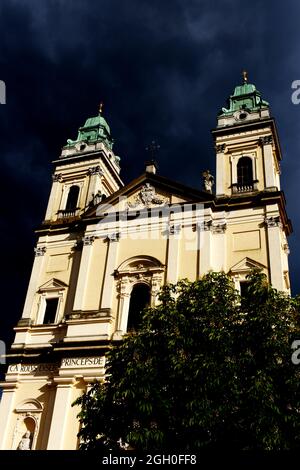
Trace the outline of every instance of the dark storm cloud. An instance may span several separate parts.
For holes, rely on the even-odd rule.
[[[299,245],[298,190],[300,173],[299,154],[299,134],[300,108],[291,103],[291,81],[300,78],[298,21],[300,8],[297,1],[280,2],[264,1],[242,2],[238,1],[120,0],[77,1],[57,0],[0,0],[0,79],[7,83],[7,104],[0,107],[1,174],[2,212],[1,226],[2,244],[5,249],[2,262],[7,266],[1,283],[8,304],[0,321],[10,328],[20,314],[27,285],[34,242],[32,235],[34,227],[43,219],[50,187],[51,160],[55,159],[68,138],[75,138],[79,126],[90,116],[96,114],[99,101],[105,101],[105,114],[116,140],[115,152],[121,156],[123,177],[126,182],[141,173],[147,156],[144,147],[155,137],[162,146],[159,155],[160,173],[199,188],[202,168],[215,168],[214,153],[210,131],[216,122],[216,114],[240,79],[241,69],[247,67],[249,76],[270,103],[278,124],[284,155],[282,179],[288,202],[288,212],[294,223],[295,233],[291,240],[291,265],[294,291],[299,291],[298,274]]]

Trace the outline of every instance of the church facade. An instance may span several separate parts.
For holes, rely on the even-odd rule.
[[[287,238],[293,229],[286,213],[284,194],[280,188],[280,168],[281,152],[277,129],[268,104],[257,89],[244,78],[243,83],[235,87],[226,107],[219,112],[216,127],[212,132],[216,153],[216,185],[209,171],[204,172],[204,189],[194,189],[159,175],[154,161],[146,162],[145,172],[125,186],[120,178],[120,158],[114,154],[110,129],[100,109],[98,116],[88,119],[80,129],[76,140],[69,140],[54,163],[53,181],[45,218],[36,232],[38,237],[32,271],[22,316],[15,328],[15,338],[8,355],[8,367],[5,379],[1,384],[3,391],[0,407],[0,449],[78,449],[79,408],[71,406],[75,399],[90,387],[93,382],[105,377],[105,352],[129,331],[138,327],[139,314],[143,305],[156,305],[159,288],[166,283],[175,283],[182,278],[196,280],[209,271],[224,271],[231,276],[238,290],[243,291],[248,273],[255,267],[263,269],[274,288],[290,293]]]

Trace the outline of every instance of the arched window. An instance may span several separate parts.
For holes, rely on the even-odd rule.
[[[144,309],[150,305],[150,297],[151,295],[150,290],[150,286],[145,284],[141,283],[134,285],[131,293],[129,309],[128,318],[127,331],[133,331],[137,330],[140,325],[141,319],[141,313]]]
[[[237,186],[238,192],[251,191],[253,190],[253,176],[252,159],[249,157],[243,157],[239,159],[237,166]]]
[[[79,192],[80,188],[78,187],[80,186],[74,185],[70,187],[66,204],[66,206],[65,210],[69,212],[75,211],[77,207]]]

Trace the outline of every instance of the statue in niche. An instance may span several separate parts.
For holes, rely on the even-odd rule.
[[[94,202],[93,200],[94,205],[95,205],[99,204],[102,200],[103,199],[103,195],[99,189],[98,191],[94,196]]]
[[[212,193],[212,187],[214,183],[214,178],[212,174],[211,174],[209,170],[205,170],[202,174],[203,178],[203,184],[204,190],[210,193]]]
[[[92,207],[100,203],[104,200],[106,196],[99,190],[98,191],[96,194],[92,193],[92,198],[88,205],[88,207]]]
[[[31,435],[30,431],[26,431],[26,432],[22,438],[17,449],[18,450],[30,450],[31,448]]]

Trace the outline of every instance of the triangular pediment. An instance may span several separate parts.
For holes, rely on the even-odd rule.
[[[87,211],[86,217],[91,217],[100,216],[106,213],[121,211],[140,210],[156,207],[158,208],[172,204],[203,202],[209,202],[213,200],[214,196],[207,192],[192,188],[158,175],[154,174],[145,173],[140,176],[100,203]]]
[[[246,257],[240,261],[233,266],[231,267],[230,272],[234,274],[237,273],[241,273],[248,272],[253,269],[266,269],[266,266],[254,260],[247,257]]]
[[[64,282],[54,278],[52,278],[52,279],[48,281],[39,288],[39,292],[64,289],[69,286],[68,285],[64,283]]]

